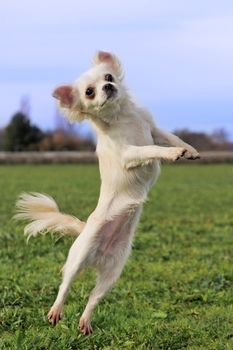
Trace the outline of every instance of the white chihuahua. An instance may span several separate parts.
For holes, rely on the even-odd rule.
[[[17,203],[18,214],[15,216],[19,219],[26,219],[32,222],[25,227],[25,233],[28,237],[49,231],[78,236],[71,247],[63,271],[63,279],[56,299],[48,315],[49,323],[56,324],[61,318],[62,308],[71,283],[80,271],[87,265],[93,266],[97,272],[97,280],[95,288],[91,292],[88,302],[79,322],[81,332],[86,335],[92,333],[91,318],[93,310],[120,275],[130,253],[133,236],[141,213],[143,203],[146,199],[148,191],[159,176],[160,166],[160,159],[175,161],[181,157],[195,159],[199,157],[198,152],[173,134],[163,131],[155,126],[152,118],[148,111],[138,106],[130,96],[128,91],[122,82],[123,76],[122,66],[117,57],[110,53],[101,51],[96,54],[92,68],[78,79],[73,85],[64,85],[55,89],[53,96],[58,100],[59,106],[71,121],[90,120],[97,134],[98,138],[96,151],[99,159],[100,176],[102,181],[99,200],[96,208],[85,223],[74,217],[59,212],[58,206],[51,197],[36,193],[22,194]]]

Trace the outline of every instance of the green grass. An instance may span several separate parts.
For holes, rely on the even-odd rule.
[[[149,200],[145,205],[142,217],[135,237],[133,251],[121,277],[113,289],[98,306],[94,314],[93,320],[94,334],[87,338],[78,332],[78,321],[94,283],[94,273],[90,270],[84,271],[73,285],[65,306],[64,319],[54,328],[47,323],[46,315],[55,298],[61,278],[60,271],[72,241],[71,237],[58,239],[49,235],[32,238],[27,246],[23,233],[23,225],[11,220],[17,195],[23,191],[35,191],[48,193],[54,197],[63,211],[74,214],[84,220],[94,208],[98,197],[99,187],[99,174],[96,166],[61,165],[47,166],[0,166],[0,194],[1,282],[0,349],[46,349],[53,350],[86,349],[165,349],[205,349],[233,349],[233,292],[232,288],[233,276],[232,254],[233,234],[233,165],[191,165],[164,165],[159,181],[150,193]]]

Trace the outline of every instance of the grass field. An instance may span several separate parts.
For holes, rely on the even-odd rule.
[[[232,263],[233,251],[233,165],[187,165],[169,165],[163,166],[161,177],[151,192],[136,233],[132,255],[121,277],[113,289],[100,304],[94,314],[93,322],[94,332],[89,338],[81,335],[78,330],[78,321],[88,297],[89,292],[94,284],[94,272],[89,270],[83,272],[73,285],[65,306],[64,319],[54,328],[47,323],[46,315],[56,295],[61,278],[60,271],[72,241],[71,237],[58,239],[49,235],[32,238],[27,246],[23,232],[23,225],[12,221],[15,199],[21,191],[36,191],[52,194],[64,212],[75,214],[84,220],[94,208],[98,197],[99,187],[98,168],[94,165],[87,166],[73,165],[33,166],[0,166],[0,196],[1,284],[0,349],[38,349],[45,350],[94,349],[165,349],[202,349],[206,350],[233,349],[233,267]]]

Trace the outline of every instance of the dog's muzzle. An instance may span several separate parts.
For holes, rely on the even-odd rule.
[[[107,83],[109,84],[105,84],[102,89],[103,89],[103,90],[106,94],[107,95],[107,99],[108,99],[116,95],[117,91],[117,90],[113,84]]]

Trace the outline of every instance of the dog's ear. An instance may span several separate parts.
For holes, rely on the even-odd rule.
[[[53,97],[59,100],[61,104],[62,108],[63,107],[71,108],[72,107],[74,103],[74,99],[73,90],[72,86],[68,85],[64,85],[57,87],[53,92]]]
[[[116,74],[119,79],[122,80],[123,78],[124,73],[123,72],[123,68],[121,63],[117,57],[113,54],[108,52],[102,51],[98,51],[94,57],[93,61],[94,65],[98,65],[99,64],[104,63],[108,64],[111,68]]]

